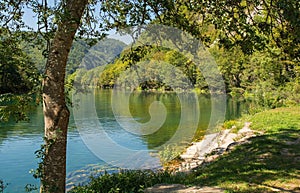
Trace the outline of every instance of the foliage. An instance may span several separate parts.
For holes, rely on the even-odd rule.
[[[101,74],[98,74],[98,79],[97,86],[99,86],[103,88],[112,88],[114,85],[116,80],[120,75],[120,74],[128,68],[129,68],[134,64],[140,61],[147,55],[152,52],[152,46],[146,46],[138,46],[134,48],[124,50],[120,55],[120,57],[112,64],[108,64],[105,68]]]
[[[153,89],[158,90],[160,89],[165,90],[172,90],[178,88],[187,89],[192,85],[204,85],[198,81],[202,80],[200,71],[196,67],[190,60],[182,54],[169,49],[157,47],[141,47],[139,46],[131,50],[125,50],[117,60],[112,64],[108,64],[102,72],[95,74],[96,69],[92,69],[88,71],[80,70],[77,74],[77,82],[87,85],[96,85],[91,83],[97,82],[96,86],[99,86],[103,88],[112,88],[118,80],[118,86],[124,88],[147,90]]]
[[[94,39],[80,38],[76,38],[73,43],[68,58],[66,73],[70,74],[74,73],[78,68],[84,68],[88,70],[100,66],[105,65],[113,61],[121,52],[126,45],[122,42],[118,40],[106,38],[106,39],[99,41]],[[38,69],[40,73],[43,73],[45,69],[46,59],[47,59],[44,55],[47,48],[46,45],[46,41],[39,36],[32,32],[21,32],[25,38],[20,42],[20,47],[34,62],[34,66]],[[98,43],[94,46],[88,43],[93,40]],[[95,53],[90,53],[91,49]],[[34,36],[34,38],[30,38],[30,36]]]
[[[31,58],[25,53],[21,49],[18,40],[15,36],[2,31],[2,36],[0,40],[0,58],[2,59],[0,65],[0,122],[4,121],[8,121],[11,116],[17,121],[24,120],[28,120],[26,113],[32,104],[33,105],[40,98],[35,95],[39,92],[40,84],[40,76]]]
[[[55,138],[54,140],[52,139],[50,140],[44,137],[44,141],[48,142],[46,143],[41,145],[40,149],[36,150],[35,153],[37,159],[39,159],[38,166],[38,168],[34,170],[33,169],[29,172],[32,173],[33,177],[37,179],[38,178],[43,178],[45,174],[43,172],[44,163],[45,159],[46,152],[51,148],[51,145],[55,143]],[[28,188],[32,186],[28,185],[29,186]]]
[[[226,129],[231,129],[236,127],[237,123],[237,121],[233,120],[227,120],[229,121],[225,121],[223,124],[223,128]]]
[[[37,191],[39,189],[36,185],[30,184],[26,184],[25,188],[25,192],[30,192]]]
[[[284,59],[284,54],[279,49],[269,48],[269,50],[261,51],[256,51],[250,55],[246,55],[237,47],[227,50],[213,46],[210,50],[214,56],[225,81],[227,92],[233,96],[243,96],[257,106],[268,108],[273,108],[288,105],[287,102],[295,104],[299,103],[295,99],[295,95],[298,95],[293,91],[296,87],[299,74],[296,63],[292,61]]]
[[[27,113],[34,103],[34,99],[36,99],[37,98],[32,95],[19,95],[5,94],[1,94],[0,97],[0,122],[6,122],[11,118],[12,118],[16,121],[27,121],[29,120],[27,114]]]
[[[183,150],[183,149],[176,145],[177,144],[170,145],[170,144],[166,146],[165,145],[163,149],[159,151],[159,156],[160,160],[164,166],[165,165],[169,163],[169,162],[175,159],[179,158],[179,157],[181,154]]]
[[[114,1],[105,2],[101,8],[102,13],[101,18],[103,19],[105,27],[113,27],[120,29],[131,26],[153,22],[175,27],[188,32],[203,41],[205,45],[210,45],[216,43],[227,48],[235,46],[239,46],[244,53],[249,54],[256,50],[264,50],[265,46],[271,42],[275,46],[287,54],[290,59],[299,61],[299,51],[300,45],[299,36],[299,14],[299,2],[296,0],[283,1],[285,0],[274,0],[250,1],[244,0],[234,1],[228,0],[180,1],[166,1],[127,1],[120,4]],[[136,14],[133,10],[137,11],[141,14]],[[210,31],[214,29],[219,31]]]
[[[167,171],[159,171],[157,172],[149,170],[122,170],[118,173],[114,173],[110,174],[106,173],[103,174],[98,177],[92,177],[90,182],[86,185],[76,187],[70,191],[72,193],[95,192],[106,192],[115,193],[124,192],[122,193],[131,192],[142,192],[145,188],[161,183],[179,183],[183,176],[179,175],[173,175]]]
[[[4,193],[4,189],[6,188],[8,184],[6,183],[1,179],[0,180],[0,193]]]
[[[20,48],[17,42],[18,40],[11,36],[2,34],[0,41],[0,56],[1,60],[0,67],[0,94],[8,93],[17,94],[23,94],[28,92],[33,89],[33,88],[38,81],[38,74],[32,61]]]

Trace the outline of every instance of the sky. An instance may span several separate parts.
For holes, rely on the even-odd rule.
[[[26,24],[35,30],[37,30],[37,17],[30,9],[26,8],[24,8],[24,11],[23,20],[25,23]],[[122,35],[122,36],[114,31],[116,30],[112,30],[108,32],[108,38],[116,39],[121,41],[128,45],[133,42],[131,36],[127,35]]]

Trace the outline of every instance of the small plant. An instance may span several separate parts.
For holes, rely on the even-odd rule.
[[[227,120],[229,121],[225,121],[223,125],[223,128],[226,129],[233,129],[231,128],[236,127],[236,121],[234,120]]]
[[[55,139],[50,139],[50,140],[44,137],[45,144],[41,145],[40,149],[39,149],[35,151],[36,158],[40,159],[39,160],[38,164],[38,168],[34,170],[35,169],[30,170],[30,173],[32,173],[34,178],[42,178],[43,176],[43,170],[45,155],[45,153],[51,146],[55,141]]]
[[[31,192],[35,190],[38,190],[38,187],[35,185],[31,184],[27,184],[25,187],[25,191],[27,192]]]
[[[0,193],[4,193],[4,189],[7,188],[8,183],[5,183],[1,178],[0,180]]]
[[[159,156],[162,163],[165,164],[173,160],[174,159],[178,158],[182,152],[183,149],[179,149],[181,148],[177,145],[168,145],[163,147],[165,148],[164,149],[160,151],[159,152]]]

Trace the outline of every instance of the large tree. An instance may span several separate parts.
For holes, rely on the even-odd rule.
[[[42,183],[41,190],[43,192],[65,192],[66,160],[66,151],[67,133],[70,113],[66,104],[65,95],[65,74],[68,55],[70,51],[75,34],[80,24],[81,18],[88,2],[88,0],[68,0],[64,6],[62,13],[64,15],[59,23],[50,47],[48,58],[46,65],[45,77],[43,80],[43,105],[45,128],[45,156],[43,162],[41,179]]]
[[[65,98],[65,75],[67,60],[76,32],[81,36],[85,34],[101,37],[101,33],[97,32],[93,23],[97,23],[96,18],[88,14],[96,12],[90,5],[95,5],[97,1],[79,0],[74,0],[56,1],[49,4],[47,0],[36,1],[16,0],[18,1],[5,0],[0,3],[0,16],[2,28],[10,32],[10,36],[20,37],[20,31],[26,28],[33,30],[32,26],[27,27],[22,18],[24,11],[24,7],[31,10],[36,14],[37,20],[37,36],[42,36],[47,42],[47,49],[44,53],[47,59],[42,86],[43,109],[45,126],[44,127],[45,133],[44,137],[45,143],[40,154],[42,161],[36,175],[41,178],[41,192],[50,192],[65,193],[66,163],[66,154],[67,132],[70,113],[67,106]],[[107,2],[100,1],[104,8]],[[111,28],[108,26],[102,28],[106,30]],[[98,30],[101,31],[101,23]],[[136,14],[140,11],[137,9]]]
[[[227,46],[235,43],[239,44],[244,52],[250,53],[255,49],[263,49],[266,41],[271,40],[276,46],[281,47],[288,56],[299,60],[299,1],[295,0],[286,1],[282,0],[257,0],[253,1],[245,0],[213,0],[209,1],[169,0],[134,0],[130,1],[122,0],[60,0],[54,1],[49,4],[47,0],[30,1],[26,0],[1,0],[0,5],[0,25],[16,35],[25,27],[22,17],[24,13],[24,7],[33,10],[37,17],[37,30],[48,42],[45,54],[47,58],[42,91],[45,122],[45,141],[41,171],[41,192],[56,192],[61,193],[65,192],[66,162],[66,149],[67,131],[70,114],[66,104],[64,86],[66,66],[69,52],[76,33],[80,36],[84,35],[87,31],[99,36],[101,31],[113,28],[122,28],[146,23],[152,21],[174,26],[189,32],[205,42],[212,43],[212,41],[203,28],[211,25],[221,31],[215,40]],[[88,13],[100,13],[98,18]],[[89,6],[98,3],[94,8]],[[98,21],[100,25],[94,25]]]
[[[43,156],[43,161],[40,168],[41,186],[40,192],[65,192],[66,162],[66,152],[67,132],[70,113],[67,107],[65,97],[65,74],[68,55],[71,48],[74,37],[81,23],[81,20],[89,0],[69,0],[60,2],[59,9],[50,10],[47,5],[47,1],[35,2],[28,2],[27,1],[6,1],[1,3],[1,16],[3,27],[9,29],[13,33],[17,33],[23,25],[21,19],[23,6],[33,7],[37,8],[36,11],[39,15],[38,20],[39,29],[48,41],[48,47],[47,60],[42,87],[43,107],[45,127],[45,142]],[[50,27],[47,20],[48,14],[55,10],[55,17],[59,19],[56,23],[55,27]],[[49,36],[51,36],[51,42]]]

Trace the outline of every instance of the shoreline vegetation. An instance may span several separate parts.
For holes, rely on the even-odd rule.
[[[81,192],[96,192],[100,190],[104,192],[145,192],[164,192],[163,188],[170,187],[176,187],[170,190],[174,192],[187,192],[190,190],[202,192],[200,187],[205,187],[216,192],[240,192],[244,193],[257,192],[300,192],[300,151],[299,147],[300,143],[300,106],[284,107],[267,110],[251,115],[243,115],[240,119],[227,121],[223,125],[223,129],[218,136],[219,141],[223,136],[223,143],[219,143],[217,148],[212,148],[210,152],[204,152],[204,156],[201,164],[196,165],[186,164],[187,162],[174,161],[169,164],[164,171],[124,171],[114,174],[104,174],[96,178],[92,178],[89,184],[73,188],[70,192],[76,193]],[[192,152],[195,145],[202,142],[196,142],[186,150]],[[196,157],[201,153],[198,148],[198,152],[194,152]],[[191,160],[185,152],[184,157]],[[176,167],[178,172],[173,172]],[[184,163],[187,165],[181,164],[177,163]]]

